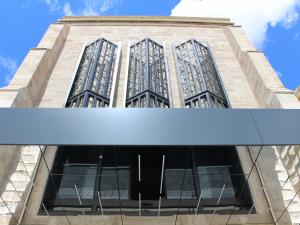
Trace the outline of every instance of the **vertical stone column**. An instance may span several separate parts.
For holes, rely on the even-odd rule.
[[[246,34],[240,27],[236,26],[231,26],[224,28],[224,32],[237,58],[244,73],[261,108],[300,108],[300,105],[295,97],[294,92],[285,88],[274,70],[264,55],[261,51],[255,49],[254,47],[248,39]]]
[[[300,102],[300,87],[299,85],[295,92],[296,96]]]
[[[12,80],[8,86],[0,89],[0,107],[29,107],[38,106],[40,100],[48,80],[60,54],[65,42],[69,29],[68,25],[52,24],[36,48],[31,49],[20,66]]]

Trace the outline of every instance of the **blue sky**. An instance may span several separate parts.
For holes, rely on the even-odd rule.
[[[0,5],[0,20],[1,24],[0,47],[0,87],[7,85],[18,67],[26,55],[30,48],[35,47],[50,24],[65,15],[160,15],[167,16],[171,15],[184,16],[196,16],[231,17],[237,24],[242,25],[257,48],[262,49],[287,88],[294,90],[300,83],[300,0],[189,0],[30,0],[12,0],[8,1],[2,1]]]

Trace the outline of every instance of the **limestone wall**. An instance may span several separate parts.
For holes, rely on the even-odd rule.
[[[295,92],[296,96],[300,102],[300,85],[296,90]]]

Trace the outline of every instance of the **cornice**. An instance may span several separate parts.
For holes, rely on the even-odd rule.
[[[199,25],[205,25],[228,26],[232,26],[235,24],[229,20],[231,19],[223,18],[219,18],[197,17],[186,17],[164,16],[65,16],[57,21],[60,25],[61,23],[66,24],[93,25],[101,23],[106,24],[110,23],[115,24],[144,24],[156,24],[161,25],[176,24]]]

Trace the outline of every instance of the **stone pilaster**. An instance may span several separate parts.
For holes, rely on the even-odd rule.
[[[299,85],[295,92],[296,96],[300,102],[300,87]]]

